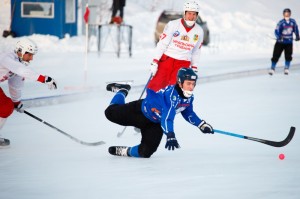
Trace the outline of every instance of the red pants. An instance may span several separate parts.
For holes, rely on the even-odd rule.
[[[6,118],[10,116],[13,112],[14,108],[14,105],[11,99],[12,98],[7,97],[3,91],[1,87],[0,90],[0,117],[2,118]]]
[[[161,89],[164,88],[169,85],[173,85],[176,84],[177,80],[177,73],[179,69],[183,67],[188,68],[190,67],[190,61],[178,60],[175,59],[170,57],[164,54],[161,58],[158,63],[158,70],[156,74],[148,84],[148,88],[153,90],[156,92]]]

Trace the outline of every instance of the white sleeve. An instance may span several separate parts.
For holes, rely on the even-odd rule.
[[[172,21],[168,22],[164,29],[162,34],[160,35],[160,39],[156,46],[155,53],[153,59],[160,60],[161,56],[162,56],[168,47],[173,37],[174,31],[174,27],[176,27],[176,23],[173,23],[176,21]]]
[[[15,76],[9,79],[8,78],[9,91],[11,98],[13,102],[17,102],[21,100],[22,91],[24,84],[24,78],[17,75],[15,75]]]
[[[194,66],[199,67],[199,63],[201,51],[201,49],[203,41],[203,36],[204,34],[202,28],[201,29],[202,32],[200,38],[192,51],[191,62],[191,66]]]
[[[31,79],[32,80],[37,81],[40,75],[34,71],[30,68],[15,60],[10,56],[5,56],[7,57],[4,57],[1,63],[3,66],[12,72],[18,75],[27,79]]]

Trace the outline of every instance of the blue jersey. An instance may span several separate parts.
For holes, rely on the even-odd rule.
[[[190,98],[184,98],[180,96],[174,85],[168,86],[164,89],[159,90],[161,91],[155,92],[149,88],[147,91],[147,97],[143,100],[142,105],[142,111],[145,116],[146,117],[153,122],[157,123],[161,123],[161,126],[164,132],[165,133],[174,132],[174,121],[176,113],[181,113],[185,120],[192,124],[198,127],[202,120],[199,118],[193,110],[193,102],[194,98],[193,94]]]
[[[284,19],[280,20],[277,25],[275,30],[275,34],[277,41],[283,43],[288,44],[293,43],[293,33],[295,33],[297,39],[298,37],[299,39],[299,32],[297,24],[295,20],[291,18],[287,21]]]

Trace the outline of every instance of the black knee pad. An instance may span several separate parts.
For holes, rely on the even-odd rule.
[[[150,147],[144,144],[141,144],[139,147],[138,151],[140,156],[146,158],[150,158],[153,153],[156,152],[157,148],[158,147]]]
[[[111,105],[107,107],[105,111],[105,115],[108,120],[112,121],[113,113],[112,115],[113,110],[112,110],[115,105],[116,107],[115,103],[114,105]]]

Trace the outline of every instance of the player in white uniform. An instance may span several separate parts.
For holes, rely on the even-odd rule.
[[[0,54],[0,83],[1,83],[7,80],[9,89],[10,97],[12,98],[7,97],[4,92],[0,86],[0,129],[2,128],[6,120],[12,113],[15,108],[18,112],[23,112],[21,99],[22,89],[24,85],[24,80],[29,79],[43,83],[47,84],[49,89],[56,89],[57,85],[54,79],[48,76],[41,75],[26,66],[29,64],[33,57],[37,52],[37,45],[31,39],[23,38],[17,42],[14,51]],[[0,137],[0,146],[6,146],[10,144],[9,140]]]
[[[160,36],[160,40],[157,45],[155,53],[150,68],[153,78],[148,84],[148,88],[157,91],[167,86],[176,84],[176,76],[178,71],[181,67],[190,68],[190,67],[196,72],[197,72],[200,55],[200,49],[202,45],[203,39],[204,34],[202,29],[196,22],[200,8],[198,3],[195,1],[189,1],[184,4],[183,12],[183,18],[182,18],[168,22],[163,32]]]

